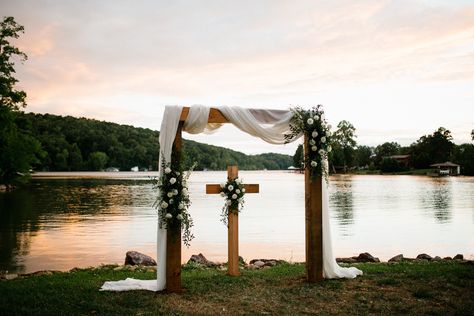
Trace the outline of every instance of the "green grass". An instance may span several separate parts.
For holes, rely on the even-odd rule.
[[[355,264],[364,271],[364,276],[349,280],[326,280],[320,283],[310,284],[305,281],[304,264],[286,264],[263,270],[242,270],[242,277],[231,277],[217,269],[200,269],[193,266],[182,270],[182,279],[184,290],[183,294],[166,294],[143,291],[121,292],[98,292],[105,280],[118,280],[130,277],[145,279],[155,279],[154,273],[143,271],[115,271],[111,268],[80,270],[70,273],[61,273],[8,280],[0,280],[0,315],[198,315],[214,315],[218,314],[237,315],[426,315],[474,315],[474,266],[455,262],[408,262],[396,264]]]

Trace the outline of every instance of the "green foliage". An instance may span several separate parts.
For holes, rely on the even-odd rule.
[[[455,146],[452,140],[451,132],[443,127],[441,127],[432,134],[423,136],[415,143],[411,145],[412,158],[413,164],[415,168],[428,168],[431,164],[448,161],[450,158],[453,150]]]
[[[19,109],[26,106],[26,92],[15,89],[15,84],[19,81],[12,75],[16,72],[14,68],[15,64],[12,59],[16,57],[23,61],[27,59],[26,55],[10,43],[11,39],[17,39],[24,28],[16,23],[13,17],[5,17],[0,24],[0,183],[5,185],[9,191],[14,185],[23,183],[27,181],[30,170],[42,155],[40,144],[31,133],[20,128],[17,123]]]
[[[293,166],[297,168],[303,168],[304,166],[304,148],[302,144],[299,144],[297,148],[293,157]]]
[[[372,150],[372,148],[368,146],[358,146],[354,154],[355,155],[354,159],[355,165],[359,167],[363,167],[370,166],[371,162]]]
[[[396,160],[391,158],[385,157],[387,158],[383,158],[381,163],[380,166],[380,170],[385,173],[397,172],[409,170],[406,167],[401,164]]]
[[[88,162],[90,170],[99,171],[104,169],[107,163],[108,159],[108,157],[106,153],[99,151],[94,152],[90,153]]]
[[[467,175],[474,176],[474,144],[462,144],[454,147],[452,157],[452,161],[460,165],[461,165],[461,174]]]
[[[356,144],[355,138],[357,137],[355,134],[356,128],[349,122],[344,120],[338,123],[338,129],[334,132],[333,144],[333,153],[330,157],[330,161],[332,166],[338,166],[343,167],[344,171],[346,171],[348,167],[354,166],[354,156],[355,152]]]
[[[376,166],[380,168],[384,159],[390,156],[399,154],[400,153],[401,145],[395,142],[386,142],[382,144],[377,146],[376,146],[374,150],[375,154],[375,162]]]

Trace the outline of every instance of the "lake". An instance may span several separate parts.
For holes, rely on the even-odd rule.
[[[74,267],[96,266],[102,263],[123,263],[126,250],[136,250],[156,257],[157,212],[152,206],[156,195],[148,178],[156,173],[118,172],[114,173],[38,173],[29,186],[10,193],[0,192],[0,271],[27,273],[39,270],[67,270]],[[384,260],[400,253],[412,257],[424,252],[434,256],[453,256],[460,252],[467,258],[474,259],[474,177],[448,177],[357,175],[330,176],[330,212],[334,254],[339,257],[351,256],[366,251]],[[304,175],[282,171],[240,171],[240,177],[247,183],[260,183],[260,194],[246,194],[245,206],[239,217],[240,241],[240,254],[247,260],[255,258],[274,258],[292,261],[304,261]],[[227,230],[219,220],[224,199],[217,195],[205,195],[205,183],[220,183],[226,179],[226,171],[214,172],[194,172],[189,180],[192,204],[190,211],[194,221],[193,232],[195,236],[190,248],[183,247],[183,263],[193,254],[202,253],[209,259],[222,262],[227,260]]]

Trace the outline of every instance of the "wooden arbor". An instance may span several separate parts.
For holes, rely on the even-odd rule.
[[[323,279],[322,214],[322,183],[321,176],[311,180],[308,165],[305,170],[305,236],[306,262],[307,278],[309,282],[317,282]],[[181,292],[181,231],[168,229],[167,232],[167,241],[166,288],[168,292]],[[184,122],[188,116],[189,112],[189,107],[185,107],[182,111],[173,147],[173,152],[172,156],[173,164],[178,162],[181,158],[182,140],[182,130]],[[209,114],[208,123],[230,123],[218,109],[211,108]],[[309,147],[307,143],[308,139],[305,138],[305,155]]]

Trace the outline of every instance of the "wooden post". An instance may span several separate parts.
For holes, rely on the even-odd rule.
[[[239,267],[239,254],[238,247],[239,243],[238,238],[238,209],[234,212],[229,210],[228,215],[228,274],[232,276],[240,276]],[[206,184],[206,194],[219,194],[221,190],[220,184]],[[228,180],[235,180],[238,176],[238,166],[228,166],[227,168]],[[245,193],[259,193],[259,184],[245,184],[244,186],[246,191]]]
[[[305,208],[306,254],[306,264],[307,278],[310,283],[321,281],[323,280],[323,245],[322,222],[322,180],[321,176],[315,177],[311,180],[310,169],[310,165],[305,165]],[[305,157],[307,157],[309,153],[310,147],[308,143],[308,139],[305,135],[305,143],[304,145]]]
[[[166,291],[174,293],[178,293],[182,291],[181,284],[181,228],[180,227],[173,229],[167,228],[167,246],[166,261],[167,259],[166,268]],[[172,165],[178,165],[181,159],[182,139],[182,132],[183,122],[179,122],[175,140],[173,144],[171,161],[172,159]]]

